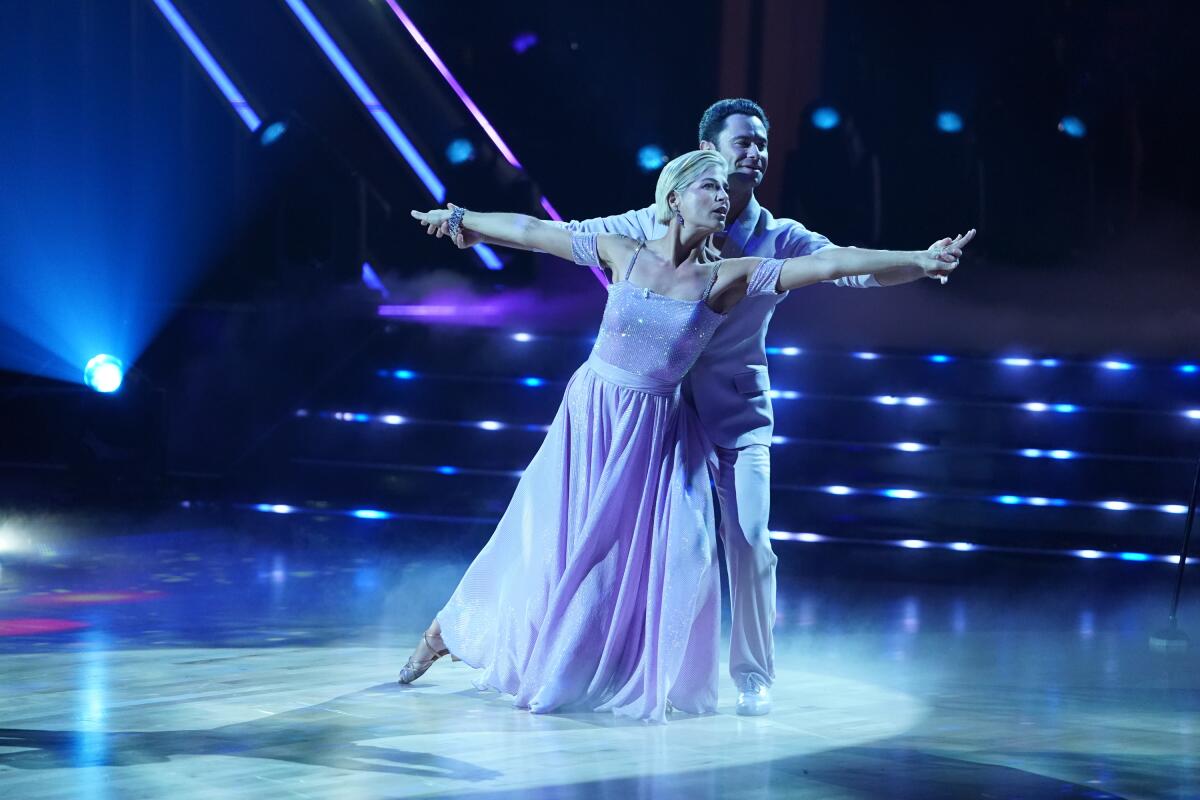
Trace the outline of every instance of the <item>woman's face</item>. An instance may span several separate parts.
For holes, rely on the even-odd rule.
[[[714,166],[710,168],[684,189],[676,195],[676,207],[683,217],[685,223],[695,228],[709,232],[717,232],[724,229],[730,206],[728,194],[728,184],[725,170]]]

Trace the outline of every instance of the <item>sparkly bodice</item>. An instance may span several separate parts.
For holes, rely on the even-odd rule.
[[[608,285],[608,297],[599,332],[592,352],[593,356],[631,373],[668,383],[679,383],[694,364],[724,318],[704,302],[670,298],[635,285],[626,280]]]

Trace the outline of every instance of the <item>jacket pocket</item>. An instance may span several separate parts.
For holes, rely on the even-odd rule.
[[[756,366],[745,372],[738,373],[733,376],[734,384],[739,393],[749,395],[762,393],[770,390],[769,375],[766,366]]]

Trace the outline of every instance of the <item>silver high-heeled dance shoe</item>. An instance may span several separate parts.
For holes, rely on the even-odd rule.
[[[435,653],[432,657],[425,659],[415,659],[410,657],[400,672],[398,683],[403,684],[408,684],[420,677],[440,658],[450,654],[448,649],[436,650],[430,641],[429,632],[423,633],[423,639],[427,647]],[[452,661],[460,661],[456,656],[451,655]]]

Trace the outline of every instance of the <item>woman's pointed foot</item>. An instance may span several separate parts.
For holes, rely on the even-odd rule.
[[[403,684],[410,684],[425,673],[435,661],[449,653],[440,634],[431,634],[427,631],[423,634],[422,641],[414,651],[400,672],[398,683]],[[453,656],[452,660],[459,660]]]

